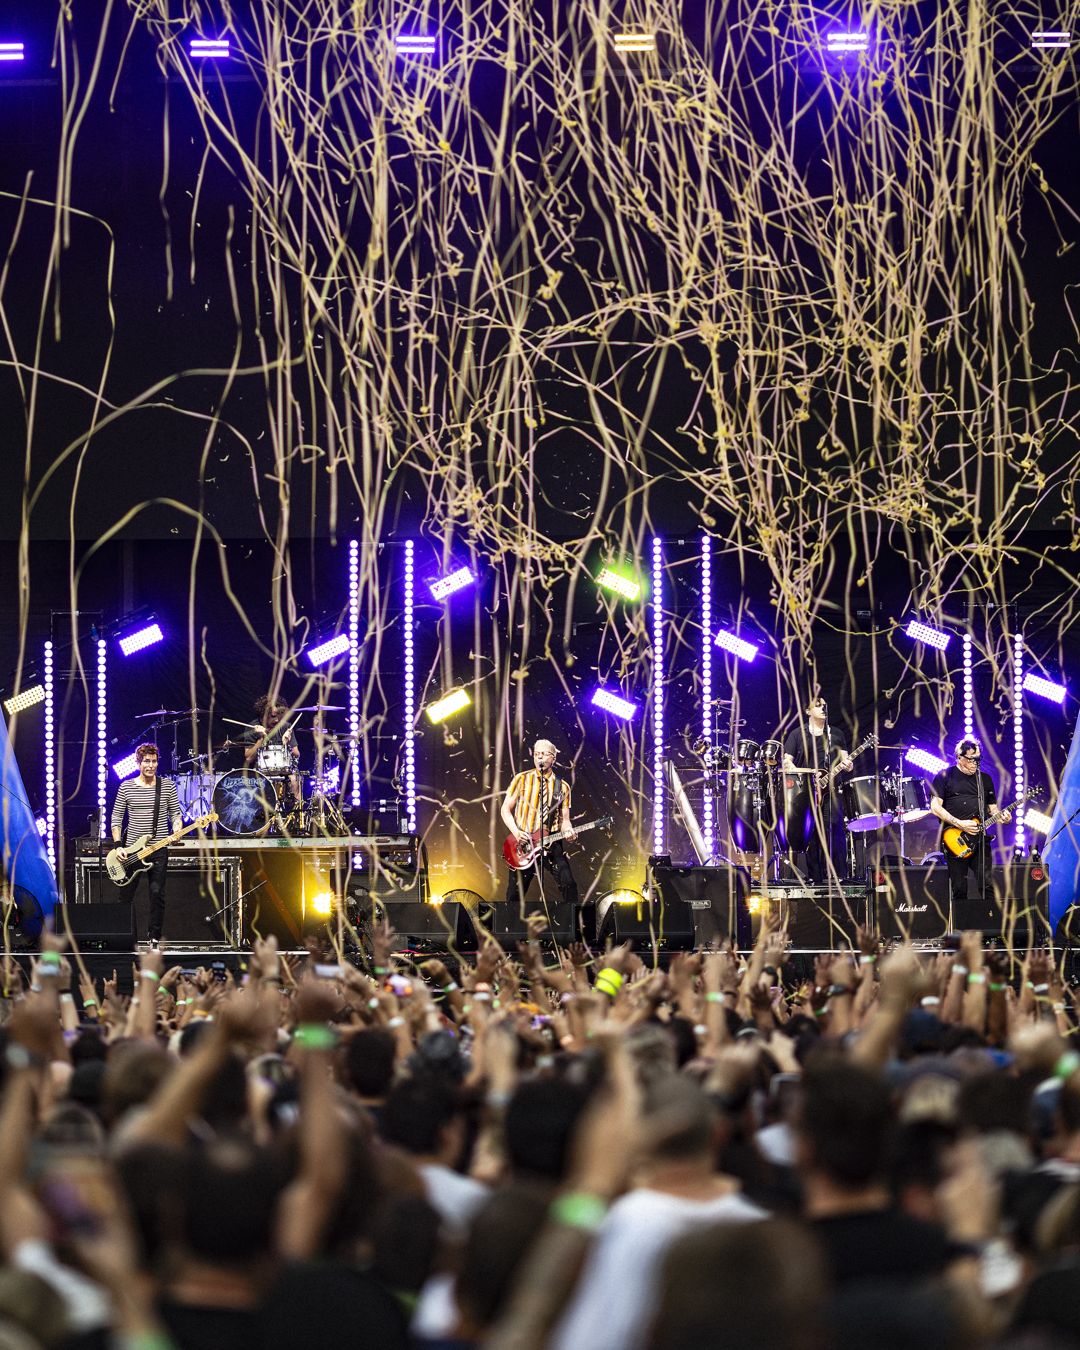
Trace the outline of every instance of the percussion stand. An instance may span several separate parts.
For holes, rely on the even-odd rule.
[[[906,747],[901,746],[897,780],[897,794],[899,838],[899,850],[901,866],[903,866],[906,855],[905,850],[905,806],[903,786],[904,780],[904,767],[906,752]]]

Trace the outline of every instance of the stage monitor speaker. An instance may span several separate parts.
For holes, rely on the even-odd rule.
[[[166,873],[163,942],[197,946],[211,946],[234,943],[238,937],[239,914],[234,903],[239,893],[240,863],[236,857],[221,858],[209,865],[197,855],[178,854],[170,852]],[[123,903],[132,909],[136,938],[147,937],[149,921],[149,893],[147,881],[140,879],[125,887],[115,886],[94,856],[76,859],[75,900],[78,907],[103,903]]]
[[[953,900],[952,910],[953,931],[977,930],[987,937],[998,938],[1011,948],[1049,945],[1053,937],[1049,919],[1049,874],[1046,864],[1038,859],[1022,859],[992,867],[992,900],[984,901],[973,894],[974,877],[968,873],[968,897]]]
[[[129,902],[108,901],[59,905],[55,909],[54,931],[59,934],[66,933],[69,926],[76,943],[82,951],[130,952],[135,948],[136,936],[133,905]]]
[[[868,924],[883,939],[898,938],[919,941],[938,941],[951,929],[948,874],[944,864],[915,864],[885,863],[875,867],[871,872]]]
[[[661,864],[651,868],[649,873],[650,895],[658,911],[651,929],[666,937],[665,946],[716,946],[732,938],[741,948],[752,945],[751,921],[745,898],[745,872],[730,866],[676,866]],[[616,911],[620,910],[631,907],[613,906]]]
[[[792,949],[816,952],[834,950],[854,943],[858,926],[864,922],[866,902],[866,886],[843,882],[839,889],[822,884],[811,884],[789,887],[770,885],[768,892],[768,908],[778,925],[786,930]]]

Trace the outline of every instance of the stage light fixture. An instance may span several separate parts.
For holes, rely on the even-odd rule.
[[[97,780],[97,796],[99,827],[99,836],[104,839],[107,835],[107,794],[108,772],[107,729],[107,641],[99,638],[97,644]]]
[[[594,706],[626,721],[630,721],[637,715],[639,708],[637,704],[601,686],[596,688],[590,700]]]
[[[1029,808],[1025,812],[1024,827],[1040,834],[1046,834],[1050,832],[1052,825],[1052,816],[1038,810]]]
[[[360,604],[359,589],[359,541],[355,539],[349,541],[348,567],[349,627],[348,705],[349,739],[348,763],[351,804],[356,807],[360,806],[360,776],[358,770],[360,759],[358,748],[360,717],[359,613]]]
[[[641,906],[647,903],[642,892],[629,887],[623,887],[608,893],[599,904],[604,905],[605,902],[626,906]]]
[[[48,640],[43,645],[43,682],[45,694],[44,741],[43,763],[46,810],[46,851],[50,865],[56,870],[56,848],[57,802],[60,796],[56,777],[54,682],[54,649],[52,641]]]
[[[641,584],[637,579],[620,572],[609,566],[604,566],[596,577],[596,584],[603,589],[610,591],[632,602],[641,598]]]
[[[1043,30],[1032,32],[1029,43],[1033,49],[1041,50],[1054,49],[1068,49],[1071,45],[1071,32],[1067,30]]]
[[[395,51],[398,56],[416,56],[435,55],[437,40],[434,35],[423,35],[399,33],[395,40]]]
[[[1063,704],[1067,695],[1067,687],[1061,684],[1028,672],[1023,678],[1022,687],[1025,691],[1058,703]]]
[[[764,896],[757,892],[749,892],[746,898],[746,907],[749,915],[754,916],[762,913],[765,908],[766,902]]]
[[[701,735],[707,749],[711,753],[714,732],[712,699],[713,695],[712,666],[713,659],[712,626],[712,571],[711,538],[707,532],[701,535],[701,629],[702,637],[701,660]],[[703,836],[710,858],[715,852],[714,800],[710,784],[706,781],[703,787],[701,823]]]
[[[227,59],[230,55],[231,47],[229,39],[192,38],[189,43],[189,54],[193,58]]]
[[[309,909],[316,915],[320,917],[328,917],[333,914],[335,897],[333,891],[321,891],[312,896],[308,903]]]
[[[140,629],[120,637],[119,642],[120,649],[126,658],[150,646],[163,641],[163,631],[158,623],[154,622]]]
[[[408,834],[415,834],[417,829],[416,784],[416,715],[414,631],[415,582],[415,541],[409,539],[405,544],[403,625],[404,633],[404,723],[403,727],[405,816]]]
[[[866,52],[869,48],[869,34],[864,31],[852,31],[834,30],[826,35],[825,44],[828,53],[834,55]]]
[[[306,650],[307,659],[312,667],[320,667],[335,658],[344,654],[350,650],[350,639],[348,633],[340,633]]]
[[[654,536],[652,543],[652,583],[653,705],[653,820],[653,855],[665,854],[666,826],[666,813],[664,767],[665,734],[664,730],[665,660],[663,616],[663,544],[660,536]]]
[[[963,681],[962,707],[964,736],[974,738],[973,681],[973,648],[972,637],[968,634],[964,634],[962,639]]]
[[[46,696],[44,685],[32,685],[4,701],[4,710],[8,716],[20,712],[45,700]]]
[[[948,632],[916,620],[911,620],[904,629],[905,635],[916,641],[942,651],[947,648],[952,635]]]
[[[940,773],[949,767],[948,761],[918,747],[913,747],[906,752],[905,758],[911,764],[931,774]]]
[[[5,41],[0,43],[0,62],[22,62],[25,58],[25,44],[21,41]]]
[[[471,698],[467,690],[463,688],[458,688],[436,701],[428,705],[425,711],[428,718],[434,725],[440,723],[471,705]]]
[[[624,53],[651,52],[656,51],[656,38],[654,34],[638,31],[626,31],[613,36],[613,44],[616,51]]]
[[[139,765],[134,752],[133,752],[112,764],[112,770],[116,775],[121,780],[131,776],[138,771]]]
[[[433,581],[427,582],[433,600],[442,600],[476,583],[476,577],[469,566],[465,565]]]
[[[1022,633],[1015,633],[1013,643],[1013,721],[1014,743],[1014,770],[1013,795],[1020,798],[1025,789],[1024,743],[1023,732],[1024,643]],[[1015,847],[1023,852],[1026,842],[1024,802],[1019,801],[1015,814]]]
[[[752,662],[759,653],[760,649],[758,645],[737,636],[729,631],[722,629],[715,634],[714,645],[734,655],[743,661]]]
[[[445,902],[445,898],[443,894],[439,893],[433,893],[428,896],[426,903],[432,906],[442,906]]]
[[[35,819],[35,825],[41,838],[45,838],[48,830],[48,822],[44,816],[37,816]]]

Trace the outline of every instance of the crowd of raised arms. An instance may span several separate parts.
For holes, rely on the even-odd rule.
[[[1073,1049],[1078,1005],[1050,952],[1011,956],[965,933],[954,951],[923,953],[861,935],[857,950],[800,969],[783,933],[764,924],[753,950],[677,954],[664,972],[624,945],[603,953],[541,946],[539,927],[512,952],[488,941],[474,959],[412,961],[396,953],[393,931],[377,925],[355,966],[326,951],[286,959],[272,940],[257,942],[240,976],[165,966],[158,950],[139,955],[131,997],[89,979],[82,957],[54,938],[26,972],[6,959],[0,1115],[0,1347],[123,1347],[482,1346],[584,1350],[695,1347],[1064,1347],[1080,1339],[1080,1058]]]

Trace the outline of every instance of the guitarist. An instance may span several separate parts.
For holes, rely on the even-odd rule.
[[[846,773],[854,767],[843,730],[828,723],[826,700],[819,694],[810,698],[805,709],[805,720],[790,730],[785,739],[783,749],[783,768],[790,771],[800,767],[823,772],[837,766]],[[812,813],[816,826],[806,848],[806,868],[810,880],[817,883],[825,882],[837,855],[844,857],[843,847],[838,847],[835,837],[838,813],[835,809],[835,794],[830,792],[823,802],[815,792]],[[807,783],[806,806],[810,803],[812,785]]]
[[[1008,823],[1009,811],[999,811],[994,786],[989,774],[979,769],[980,749],[978,742],[970,738],[961,741],[957,747],[955,764],[936,776],[932,782],[931,811],[947,826],[957,827],[974,836],[972,853],[966,858],[957,857],[950,850],[943,848],[947,863],[951,897],[953,901],[967,899],[967,870],[974,870],[979,896],[983,901],[988,900],[992,878],[992,857],[989,841],[983,830],[983,823]]]
[[[544,833],[566,831],[568,840],[576,839],[570,820],[570,787],[566,781],[556,776],[554,766],[559,751],[550,740],[540,739],[533,746],[533,769],[516,774],[503,799],[500,815],[509,833],[516,836],[521,844],[529,843],[531,834],[542,826]],[[520,871],[510,870],[506,895],[507,904],[521,905],[539,869],[541,898],[529,912],[545,913],[553,931],[573,927],[578,901],[578,888],[561,840],[557,840],[540,855],[536,864]],[[562,902],[553,913],[548,913],[544,884],[548,876],[554,877]]]
[[[155,842],[182,828],[183,822],[174,781],[158,778],[158,750],[155,744],[145,743],[137,747],[135,755],[139,768],[138,776],[121,783],[114,802],[111,819],[113,841],[120,845],[125,812],[127,816],[127,838],[136,839],[145,833]],[[147,940],[154,946],[161,940],[163,928],[168,849],[162,849],[152,856],[148,873],[150,903]],[[137,877],[131,886],[132,900],[139,884]],[[122,860],[126,858],[126,850],[120,848],[119,855]]]

